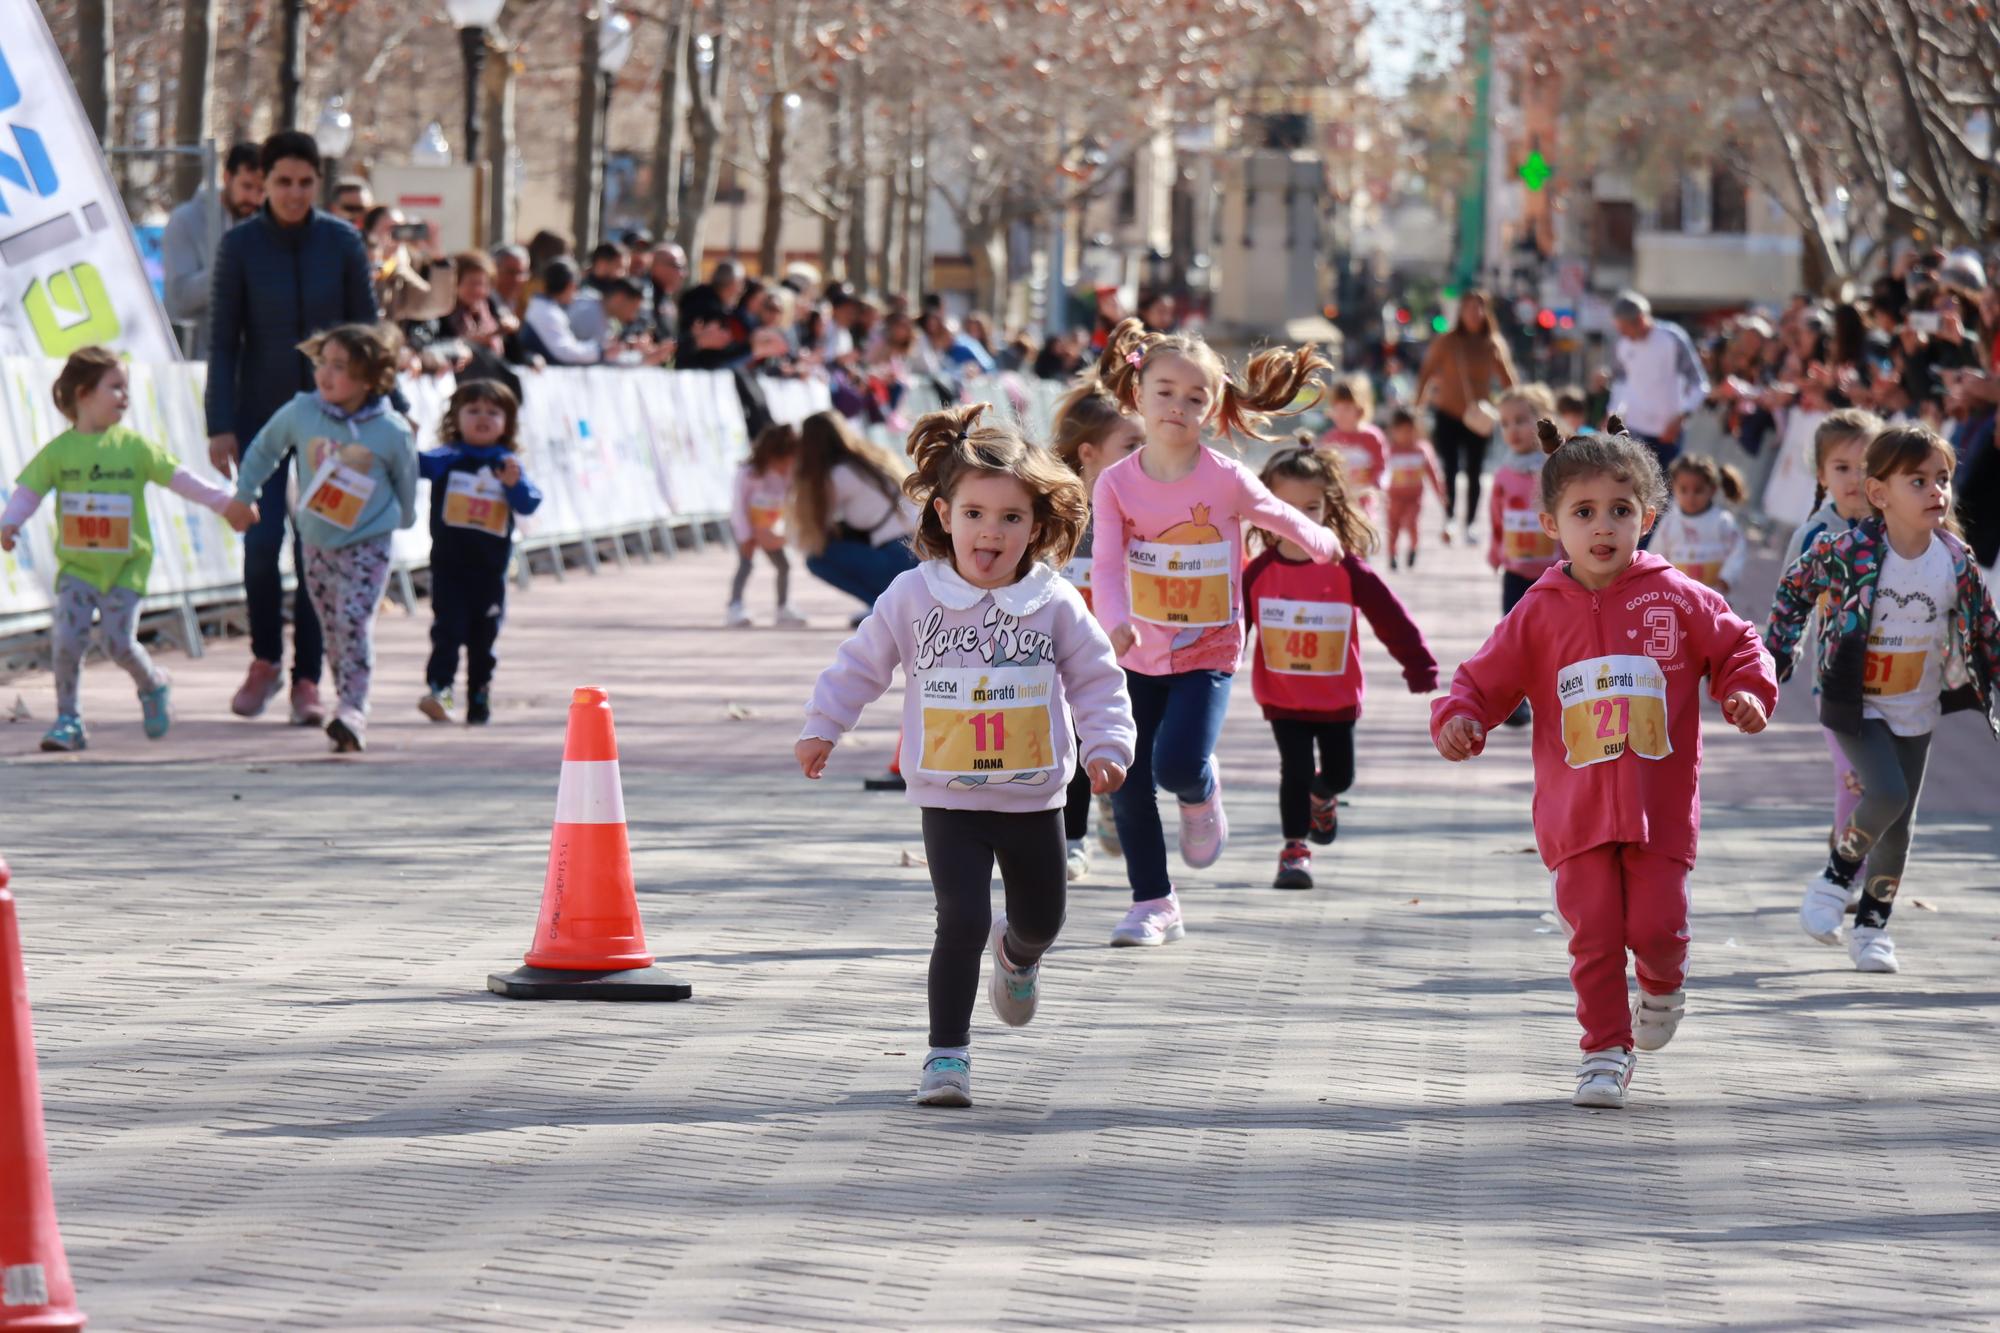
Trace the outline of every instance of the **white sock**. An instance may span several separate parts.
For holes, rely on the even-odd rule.
[[[953,1058],[969,1061],[969,1047],[962,1047],[953,1048],[931,1047],[926,1058],[926,1065],[933,1061],[944,1058]]]
[[[1070,852],[1079,852],[1083,850],[1085,845],[1085,840],[1081,838],[1077,838],[1068,840],[1068,848]]]

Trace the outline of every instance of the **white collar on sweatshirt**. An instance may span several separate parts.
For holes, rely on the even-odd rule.
[[[1000,609],[1017,618],[1024,618],[1038,610],[1056,595],[1061,581],[1057,572],[1049,566],[1038,562],[1032,564],[1027,574],[1014,584],[991,590],[976,587],[965,580],[949,560],[934,559],[923,562],[919,567],[928,589],[936,600],[952,610],[969,610],[989,594]]]

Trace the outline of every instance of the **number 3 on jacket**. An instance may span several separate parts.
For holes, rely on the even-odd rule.
[[[924,772],[959,777],[979,776],[1003,778],[1055,768],[1049,707],[1054,688],[1054,666],[1046,664],[1030,667],[937,669],[919,674],[914,685],[920,692],[923,733],[919,766]]]
[[[1665,699],[1665,678],[1658,663],[1649,657],[1617,655],[1570,664],[1559,672],[1557,691],[1562,710],[1562,731],[1569,767],[1580,768],[1616,759],[1627,751],[1649,760],[1664,759],[1672,753]]]

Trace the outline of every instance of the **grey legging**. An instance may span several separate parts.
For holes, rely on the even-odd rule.
[[[972,1011],[976,1003],[981,965],[991,927],[991,878],[997,857],[1005,894],[1008,928],[1003,945],[1010,963],[1019,968],[1038,963],[1057,937],[1066,912],[1067,853],[1061,808],[1025,813],[924,808],[921,813],[925,847],[937,903],[936,936],[929,969],[930,1046],[949,1048],[968,1046]]]
[[[779,607],[789,606],[789,588],[790,562],[785,549],[765,551],[776,572],[776,602]],[[733,580],[730,599],[733,606],[741,604],[755,565],[754,555],[739,555],[739,565]]]
[[[142,692],[157,688],[166,681],[136,638],[142,594],[120,586],[103,591],[76,575],[64,573],[58,579],[52,641],[58,715],[75,716],[79,713],[78,693],[83,660],[91,638],[93,611],[98,618],[98,629],[107,656],[127,672]]]
[[[1858,734],[1831,733],[1853,770],[1862,792],[1859,802],[1838,839],[1836,850],[1845,860],[1868,862],[1864,896],[1857,912],[1857,927],[1886,927],[1907,860],[1916,808],[1925,775],[1931,736],[1897,736],[1882,720],[1864,719]]]

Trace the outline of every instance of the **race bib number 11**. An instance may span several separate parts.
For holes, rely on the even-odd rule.
[[[1658,663],[1649,657],[1620,655],[1584,660],[1561,669],[1557,686],[1567,763],[1574,769],[1614,760],[1629,750],[1641,759],[1660,760],[1672,754],[1665,697],[1665,677]]]
[[[940,668],[919,674],[916,684],[921,700],[922,737],[920,768],[926,772],[954,776],[1005,777],[1055,768],[1050,710],[1055,674],[1052,666],[989,669],[979,668]]]

